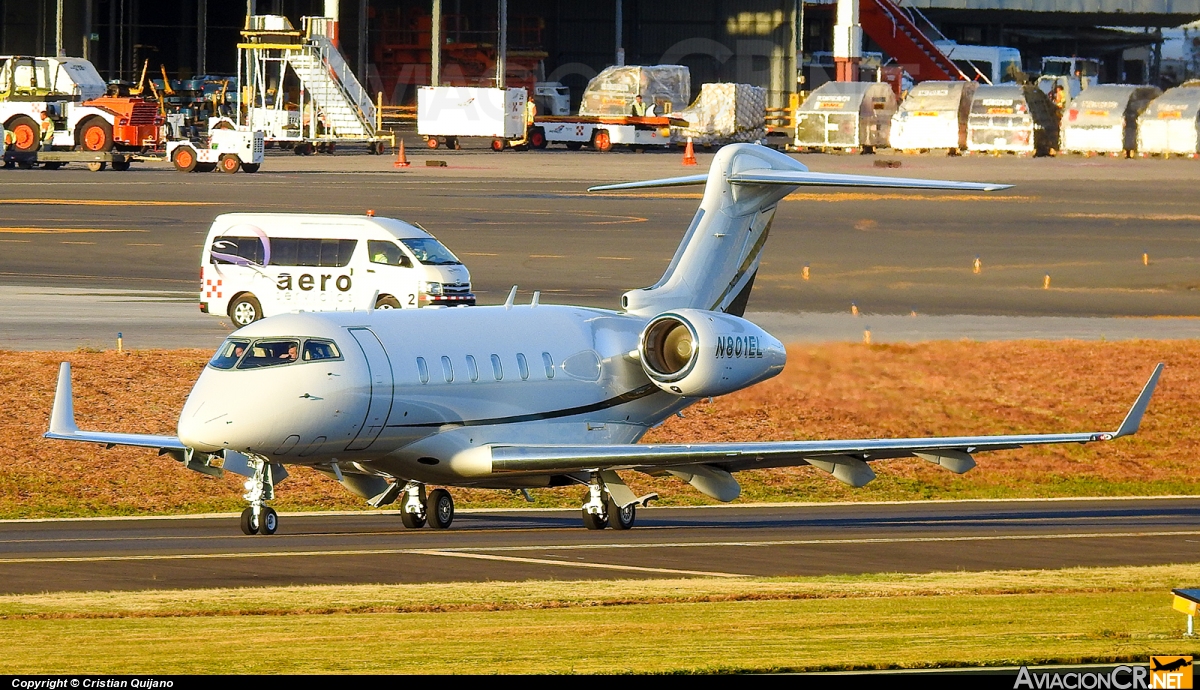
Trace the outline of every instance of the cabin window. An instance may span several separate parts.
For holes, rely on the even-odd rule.
[[[493,353],[490,357],[494,377],[497,382],[503,379],[503,370],[501,360],[499,356]]]
[[[472,382],[477,382],[479,378],[479,372],[475,358],[471,355],[467,355],[466,358],[467,368],[469,377]]]
[[[547,352],[542,352],[542,358],[545,370],[546,379],[553,379],[554,375],[554,364],[552,356]]]
[[[451,359],[446,356],[442,356],[441,361],[444,378],[447,383],[453,382],[454,376],[453,368]]]
[[[529,376],[529,367],[525,355],[518,353],[516,356],[521,379],[524,380],[528,380]]]
[[[429,382],[429,372],[427,364],[424,358],[418,357],[416,361],[420,380],[423,385]]]

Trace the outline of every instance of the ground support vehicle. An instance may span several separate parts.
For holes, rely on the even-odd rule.
[[[90,152],[116,151],[139,153],[161,150],[165,131],[157,105],[152,101],[140,98],[105,95],[106,85],[90,62],[76,58],[0,56],[0,121],[16,138],[11,151],[28,164],[28,155],[42,150],[65,151],[77,149]],[[55,127],[48,143],[42,140],[40,126],[41,112],[46,112]]]
[[[262,318],[294,311],[345,311],[426,307],[471,306],[475,304],[468,270],[452,252],[421,228],[399,220],[381,217],[314,214],[255,213],[218,215],[211,226],[201,261],[201,312],[229,316],[237,328]]]
[[[458,150],[460,137],[478,137],[490,139],[505,142],[523,142],[528,135],[526,125],[526,110],[527,92],[524,88],[423,87],[418,90],[417,129],[432,150],[442,146]]]
[[[615,146],[625,146],[636,149],[672,146],[670,127],[687,127],[689,122],[676,118],[662,117],[606,116],[568,116],[564,117],[535,117],[535,129],[530,132],[530,143],[535,148],[544,148],[549,144],[562,144],[571,150],[578,150],[585,146],[601,152],[609,151]],[[537,128],[544,139],[544,144],[539,146]]]
[[[251,132],[239,129],[214,128],[210,130],[207,143],[201,144],[188,140],[168,142],[166,149],[166,158],[181,172],[209,172],[216,169],[231,175],[240,171],[253,173],[258,171],[264,159],[264,135],[262,131]]]
[[[331,151],[338,145],[351,142],[366,143],[371,154],[380,154],[395,143],[393,134],[382,131],[380,103],[373,101],[353,72],[336,45],[336,20],[325,17],[302,17],[303,30],[295,30],[286,16],[255,15],[248,17],[238,45],[238,72],[237,85],[239,124],[247,130],[264,132],[266,142],[290,148],[298,155],[308,155],[318,150]]]

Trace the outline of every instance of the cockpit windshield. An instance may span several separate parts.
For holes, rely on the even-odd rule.
[[[227,339],[218,349],[209,363],[212,367],[219,369],[232,369],[237,363],[244,353],[250,341],[243,339]]]
[[[417,260],[426,265],[456,265],[461,263],[449,249],[433,238],[414,238],[410,239],[402,239],[401,242],[412,251]]]
[[[266,338],[255,340],[236,338],[229,339],[220,346],[209,363],[213,368],[226,370],[236,368],[241,370],[323,360],[338,360],[342,358],[339,348],[333,341],[322,339],[310,339],[288,338]]]

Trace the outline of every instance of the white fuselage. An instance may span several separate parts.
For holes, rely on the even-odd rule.
[[[205,452],[229,450],[258,455],[272,462],[296,464],[360,463],[396,477],[448,484],[498,485],[488,466],[476,464],[472,450],[491,444],[619,444],[636,442],[648,429],[694,401],[662,391],[649,380],[636,356],[639,336],[648,318],[583,307],[522,306],[280,315],[238,330],[231,338],[319,338],[336,342],[341,359],[296,362],[254,369],[205,369],[190,394],[179,421],[179,439],[189,446]],[[549,477],[512,478],[504,485],[521,486],[544,485]]]

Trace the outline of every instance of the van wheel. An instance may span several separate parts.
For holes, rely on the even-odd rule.
[[[378,298],[374,309],[384,310],[401,309],[401,304],[396,298],[390,295],[383,295]]]
[[[260,303],[252,294],[246,293],[236,298],[230,305],[228,315],[237,328],[246,326],[262,318],[262,309]]]

